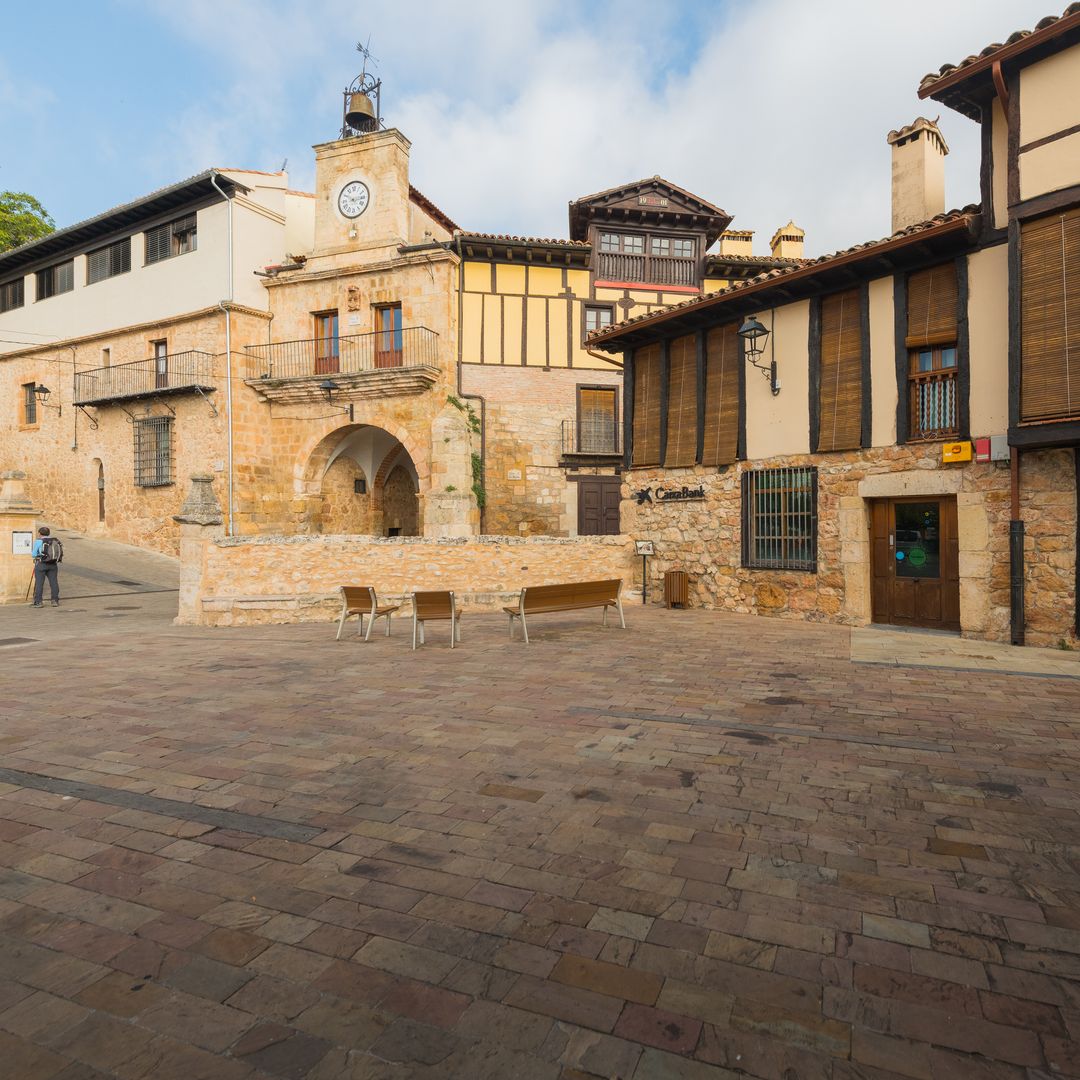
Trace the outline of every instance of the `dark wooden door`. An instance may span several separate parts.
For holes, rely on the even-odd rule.
[[[578,482],[578,535],[616,535],[620,533],[621,478],[613,476],[581,477]]]
[[[960,630],[957,522],[955,499],[951,497],[914,497],[876,501],[871,507],[872,610],[874,622]]]

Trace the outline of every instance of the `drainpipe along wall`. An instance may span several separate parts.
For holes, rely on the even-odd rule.
[[[233,199],[217,184],[218,173],[214,171],[211,175],[211,184],[227,202],[227,240],[228,286],[227,299],[220,302],[218,306],[225,316],[226,346],[226,407],[227,429],[227,513],[226,536],[234,536],[234,498],[233,494],[234,454],[232,376],[231,337],[231,315],[229,307],[234,299]]]

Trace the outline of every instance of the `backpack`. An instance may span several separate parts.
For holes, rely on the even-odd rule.
[[[48,565],[55,565],[61,563],[63,558],[63,548],[59,539],[51,536],[42,539],[42,543],[41,552],[39,558],[42,563]]]

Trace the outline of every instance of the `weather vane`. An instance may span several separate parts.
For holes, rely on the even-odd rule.
[[[381,125],[381,81],[367,71],[368,63],[377,64],[378,60],[370,51],[371,38],[369,34],[366,44],[358,41],[355,47],[364,59],[361,73],[344,91],[343,123],[340,138],[346,138],[378,130]]]

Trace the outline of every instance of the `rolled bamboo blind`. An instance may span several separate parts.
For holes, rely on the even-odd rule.
[[[669,468],[691,466],[696,462],[697,434],[697,387],[696,364],[696,336],[691,334],[680,337],[671,342],[669,348],[669,380],[666,451],[664,465]]]
[[[858,288],[826,297],[822,300],[821,327],[818,452],[859,448],[861,440],[861,404],[862,392],[861,357],[860,292]]]
[[[634,396],[632,465],[639,466],[660,464],[661,347],[658,343],[636,350],[633,362],[633,388]]]
[[[705,411],[703,456],[702,464],[712,466],[731,464],[736,460],[738,441],[739,389],[739,366],[741,359],[736,322],[709,330],[706,337]]]
[[[958,294],[956,264],[951,262],[911,274],[908,279],[907,300],[907,330],[906,345],[910,348],[955,343],[957,336],[958,314]]]

